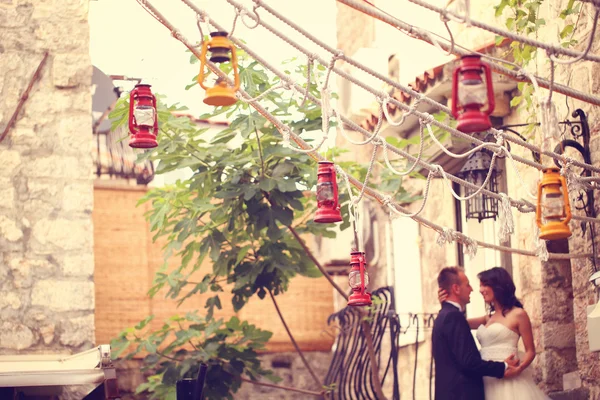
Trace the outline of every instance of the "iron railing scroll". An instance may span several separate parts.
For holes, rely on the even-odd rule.
[[[385,369],[381,378],[382,387],[387,379],[393,379],[393,400],[399,400],[400,396],[398,377],[398,339],[400,332],[400,325],[394,306],[393,287],[384,287],[372,292],[372,298],[378,298],[365,316],[358,307],[347,307],[329,317],[328,324],[337,326],[339,330],[335,344],[335,348],[331,364],[323,385],[331,389],[326,398],[334,400],[377,400],[371,373],[371,364],[361,322],[365,318],[370,322],[372,339],[378,365],[386,365]],[[382,346],[384,342],[391,347],[382,353]]]

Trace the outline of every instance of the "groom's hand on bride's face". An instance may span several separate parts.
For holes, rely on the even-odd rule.
[[[448,298],[448,294],[443,288],[439,288],[438,291],[438,299],[440,303],[442,303]]]

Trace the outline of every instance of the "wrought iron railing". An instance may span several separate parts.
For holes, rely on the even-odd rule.
[[[137,153],[144,150],[134,150],[128,146],[128,135],[124,129],[119,129],[112,131],[95,133],[96,148],[94,154],[94,165],[97,178],[120,179],[135,179],[138,185],[146,185],[154,179],[154,168],[151,161],[137,162]]]
[[[337,328],[338,332],[334,347],[334,352],[330,367],[325,379],[324,385],[329,388],[328,399],[337,400],[363,399],[378,400],[371,372],[371,364],[361,322],[365,317],[370,323],[371,333],[376,360],[378,367],[385,366],[380,383],[383,388],[386,381],[391,380],[392,400],[400,400],[400,389],[398,371],[399,350],[400,346],[399,341],[401,335],[414,338],[414,364],[412,388],[412,399],[416,398],[417,382],[418,357],[424,332],[432,329],[436,314],[426,313],[417,313],[401,314],[404,325],[402,324],[394,306],[394,295],[392,287],[383,287],[373,292],[372,296],[377,299],[366,317],[357,307],[347,307],[329,317],[328,324]],[[433,358],[429,356],[429,398],[433,399],[432,387],[433,383]]]
[[[360,399],[377,400],[374,384],[371,372],[371,363],[365,338],[362,332],[362,323],[363,317],[358,307],[346,307],[340,311],[331,315],[328,320],[329,325],[335,324],[340,329],[336,340],[334,354],[324,384],[332,389],[328,395],[328,399]],[[378,365],[386,365],[381,383],[382,387],[386,379],[393,379],[394,400],[399,398],[398,373],[397,369],[399,322],[394,309],[393,288],[384,287],[373,292],[371,296],[379,298],[366,318],[370,321],[372,339]],[[386,332],[389,336],[390,352],[383,357],[381,349]]]

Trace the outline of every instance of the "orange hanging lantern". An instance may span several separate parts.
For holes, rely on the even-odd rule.
[[[198,83],[207,92],[203,101],[206,105],[216,106],[230,106],[236,103],[237,99],[235,93],[239,88],[240,84],[239,77],[236,49],[232,42],[229,40],[227,32],[220,31],[211,33],[211,39],[203,42],[200,59],[200,71],[198,77]],[[218,78],[214,87],[208,87],[203,83],[205,76],[204,72],[206,61],[207,51],[211,53],[209,60],[214,63],[232,62],[234,77],[234,87],[229,87],[224,79]]]
[[[486,131],[491,128],[491,122],[489,116],[493,111],[495,107],[495,101],[492,83],[492,77],[490,68],[487,63],[482,62],[479,55],[466,55],[461,58],[460,64],[454,71],[453,76],[452,99],[452,114],[457,121],[457,130],[466,133],[473,133]],[[485,73],[485,84],[482,78]]]
[[[543,169],[543,176],[538,188],[538,197],[536,213],[536,220],[537,224],[540,229],[540,238],[546,240],[556,240],[569,238],[572,234],[568,224],[572,217],[567,187],[565,178],[560,175],[560,170],[554,166]]]
[[[129,125],[130,137],[129,146],[133,148],[153,148],[158,146],[157,140],[158,128],[158,121],[156,107],[156,99],[151,90],[149,84],[137,84],[134,89],[130,92],[129,109]]]
[[[365,290],[369,282],[369,277],[366,268],[365,252],[353,251],[351,254],[351,260],[350,262],[351,270],[349,274],[349,286],[352,288],[353,292],[349,297],[348,302],[348,306],[370,306],[372,303],[370,293]]]
[[[322,223],[333,223],[342,221],[342,218],[340,210],[338,188],[335,168],[333,163],[328,161],[320,161],[318,165],[317,202],[317,206],[318,208],[313,222]]]

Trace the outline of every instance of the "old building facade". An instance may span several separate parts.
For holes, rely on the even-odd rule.
[[[416,312],[435,313],[438,309],[436,275],[446,265],[460,265],[464,267],[475,289],[468,311],[472,316],[487,312],[478,292],[477,272],[502,265],[510,271],[517,286],[517,294],[523,301],[532,321],[537,354],[533,367],[535,379],[543,390],[555,398],[600,398],[600,360],[598,352],[589,352],[587,318],[588,306],[596,304],[599,298],[589,280],[594,269],[590,259],[540,261],[537,257],[506,253],[480,248],[473,259],[461,254],[462,248],[454,244],[437,245],[439,234],[424,226],[418,226],[416,235],[405,229],[395,237],[392,229],[385,232],[385,225],[409,227],[415,222],[391,222],[386,212],[382,212],[378,221],[381,237],[392,236],[385,244],[392,247],[386,261],[370,267],[390,271],[379,283],[395,285],[397,293],[406,287],[404,281],[414,279],[416,268],[420,287],[420,304],[412,303],[399,304],[399,312]],[[390,77],[398,76],[393,70],[399,68],[400,82],[448,106],[451,93],[451,75],[456,63],[455,59],[449,58],[440,62],[428,58],[428,53],[417,53],[393,42],[405,35],[378,22],[371,27],[361,21],[364,16],[344,5],[339,5],[338,20],[347,21],[338,25],[339,47],[348,55],[360,57],[362,51],[387,51],[390,58]],[[535,249],[536,226],[534,213],[521,213],[513,208],[515,231],[507,243],[500,243],[497,234],[500,221],[486,220],[482,222],[464,219],[464,208],[451,196],[450,189],[442,179],[433,179],[427,202],[421,216],[442,226],[461,231],[474,239],[529,250]],[[406,332],[419,344],[406,344],[400,349],[401,381],[402,395],[429,399],[431,355],[429,333],[425,327],[424,337],[417,339],[411,329]],[[515,108],[510,106],[511,99],[518,94],[516,84],[505,77],[494,74],[496,102],[495,126],[528,123],[528,111],[522,106]],[[500,189],[512,197],[530,200],[525,191],[535,194],[539,180],[539,171],[517,163],[518,173],[506,159],[500,167],[504,186]],[[598,66],[592,62],[582,62],[567,66],[556,66],[555,81],[586,93],[595,93],[600,81]],[[600,154],[596,106],[554,93],[554,100],[560,120],[579,120],[572,112],[580,108],[588,116],[591,135],[590,145],[592,164],[596,164]],[[473,27],[450,22],[456,43],[501,57],[506,55],[510,42],[494,48],[494,35]],[[537,33],[537,39],[549,43],[558,43],[557,32],[577,18],[564,20],[556,17],[567,5],[568,1],[542,2],[538,15],[547,22]],[[355,93],[341,85],[340,94],[345,112],[372,132],[379,116],[377,102],[365,107],[362,99],[354,99]],[[436,30],[438,24],[427,23],[440,17],[436,13],[382,1],[376,5],[405,21],[420,27]],[[584,234],[579,222],[571,222],[572,236],[568,241],[548,243],[548,251],[556,253],[591,253],[590,228]],[[580,42],[574,48],[582,51],[588,43],[594,15],[593,5],[583,6],[574,38]],[[503,18],[496,18],[493,11],[496,1],[471,2],[471,18],[504,28]],[[405,124],[397,128],[384,121],[381,131],[382,135],[401,138],[418,137],[418,123],[407,118]],[[426,153],[425,160],[443,165],[449,172],[457,173],[461,165],[437,152]],[[530,71],[545,78],[551,76],[545,52],[540,51],[537,60],[529,66]],[[412,261],[395,262],[393,255],[415,245],[419,248],[419,255]],[[353,151],[353,159],[367,163],[372,149],[361,147]],[[405,187],[415,193],[423,193],[424,181],[404,180]],[[533,159],[530,151],[514,145],[510,151],[526,159]],[[460,153],[470,149],[468,145],[445,142],[452,151]],[[538,128],[529,140],[541,146],[541,134]],[[600,48],[597,31],[591,51],[596,54]],[[565,127],[562,138],[572,139],[570,129]],[[408,206],[411,211],[419,210],[420,200]],[[402,71],[413,70],[415,64],[421,69],[410,76]],[[414,104],[401,94],[398,99],[408,105]],[[432,113],[436,111],[421,105],[417,110]],[[418,146],[411,146],[408,151],[416,156]],[[399,120],[401,113],[391,113],[393,119]],[[339,145],[352,146],[340,138]],[[354,31],[361,37],[353,41]],[[431,2],[443,7],[446,2]],[[576,194],[572,193],[572,203],[576,201]],[[351,98],[343,99],[346,92]],[[573,152],[572,157],[582,159]],[[381,86],[385,91],[392,88]]]
[[[77,351],[94,346],[94,282],[93,233],[91,215],[93,203],[93,181],[90,173],[92,144],[91,89],[92,68],[89,53],[88,2],[78,0],[37,2],[17,0],[0,1],[0,67],[0,132],[9,129],[0,144],[0,159],[2,163],[0,174],[0,331],[0,355],[30,352]],[[28,98],[22,96],[39,66],[39,77],[34,79]],[[24,105],[8,126],[21,101]]]

